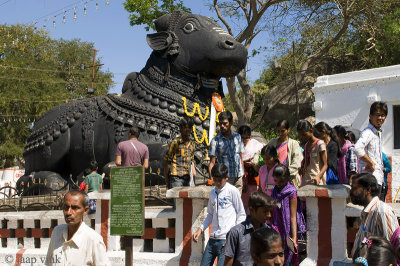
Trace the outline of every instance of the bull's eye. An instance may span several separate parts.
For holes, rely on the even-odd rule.
[[[184,26],[183,31],[184,29],[185,33],[190,33],[194,31],[195,30],[195,26],[190,22],[189,22]]]

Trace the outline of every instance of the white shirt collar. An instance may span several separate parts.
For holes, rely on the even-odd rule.
[[[79,248],[82,244],[84,240],[83,237],[84,239],[85,232],[88,226],[82,221],[82,222],[78,229],[75,233],[70,240],[66,240],[68,239],[68,226],[65,227],[63,231],[62,236],[64,238],[64,242],[71,242],[71,241]]]
[[[377,134],[378,133],[382,133],[382,128],[379,129],[379,130],[373,125],[369,122],[368,127],[369,128],[373,131],[373,133]]]
[[[368,213],[369,213],[374,206],[374,204],[375,206],[378,200],[379,202],[379,197],[377,196],[376,195],[364,209],[363,212]]]

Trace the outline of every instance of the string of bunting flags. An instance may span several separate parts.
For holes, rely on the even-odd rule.
[[[90,2],[95,2],[95,5],[96,11],[99,7],[99,0],[88,0],[84,1],[79,1],[69,5],[54,12],[47,15],[41,17],[32,21],[32,25],[38,26],[42,24],[43,22],[43,28],[46,29],[48,23],[52,23],[53,28],[56,28],[56,25],[57,19],[62,18],[62,22],[64,25],[67,21],[67,15],[72,12],[73,12],[73,20],[76,21],[78,16],[78,12],[76,11],[80,9],[81,7],[83,11],[83,15],[86,16],[88,7]],[[110,2],[110,0],[105,0],[105,5],[108,6]]]
[[[4,53],[1,53],[1,48],[6,49],[7,46],[16,47],[20,46],[21,50],[25,49],[23,43],[28,43],[28,37],[26,33],[29,31],[42,29],[46,30],[48,23],[52,22],[53,27],[56,28],[56,23],[62,16],[62,22],[64,25],[67,21],[67,17],[69,13],[73,12],[73,19],[77,21],[78,15],[78,10],[82,8],[83,10],[83,15],[86,16],[88,8],[90,3],[95,3],[96,11],[99,7],[100,0],[80,0],[51,13],[33,20],[28,24],[33,28],[27,27],[24,31],[26,32],[21,31],[19,26],[16,28],[17,32],[10,34],[10,31],[7,31],[5,36],[2,36],[3,42],[2,47],[0,47],[0,60],[4,55]],[[111,0],[101,0],[101,2],[105,1],[105,5],[108,6]],[[0,32],[6,30],[4,26],[0,28]]]

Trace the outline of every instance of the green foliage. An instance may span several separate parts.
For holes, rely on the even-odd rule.
[[[400,1],[389,2],[359,0],[354,2],[351,10],[349,26],[344,34],[323,54],[311,65],[304,70],[304,79],[297,82],[303,87],[310,88],[317,77],[321,75],[328,75],[352,71],[398,64],[400,63],[400,19]],[[333,39],[343,25],[343,15],[338,8],[346,5],[345,1],[324,1],[309,0],[296,2],[294,6],[286,15],[289,19],[289,24],[282,24],[279,34],[270,48],[274,55],[269,58],[268,65],[263,71],[260,77],[255,83],[257,97],[252,119],[256,118],[259,113],[261,101],[261,93],[282,82],[293,80],[295,68],[297,72],[309,57],[316,54]],[[287,40],[295,40],[295,50],[293,55],[292,41]],[[294,59],[297,64],[294,66]]]
[[[267,141],[269,141],[274,138],[278,138],[279,136],[276,131],[276,125],[277,121],[272,122],[274,123],[265,124],[261,124],[254,129],[254,131],[261,133]],[[292,127],[289,134],[289,137],[293,139],[298,140],[297,132],[295,127]]]
[[[157,18],[165,14],[170,13],[174,11],[179,10],[191,13],[191,10],[183,5],[183,0],[161,0],[163,1],[155,0],[126,0],[123,4],[125,9],[130,13],[129,17],[131,26],[138,25],[145,25],[145,28],[148,32],[150,29],[155,29],[153,21]]]
[[[229,96],[229,94],[225,94],[223,98],[222,99],[224,106],[225,109],[231,111],[229,112],[234,112],[234,110],[233,105]]]
[[[256,132],[258,132],[263,135],[264,138],[269,142],[271,139],[279,137],[277,133],[276,132],[275,128],[268,125],[263,124],[261,125],[260,125],[253,130]]]
[[[87,88],[91,87],[92,75],[93,53],[94,44],[75,40],[52,40],[44,30],[37,30],[30,26],[20,25],[0,25],[0,153],[0,160],[22,157],[23,147],[34,121],[42,114],[53,107],[71,100],[88,97]],[[112,84],[112,74],[100,70],[97,66],[94,82],[94,96],[107,93]],[[101,64],[100,59],[96,59],[96,65]]]

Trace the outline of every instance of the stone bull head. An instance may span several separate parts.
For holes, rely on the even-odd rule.
[[[150,47],[163,57],[168,59],[179,71],[191,75],[201,74],[210,78],[216,78],[234,76],[245,67],[247,59],[247,50],[215,22],[211,19],[205,16],[190,14],[184,12],[176,11],[176,12],[162,16],[155,21],[157,33],[147,35],[147,41]]]

